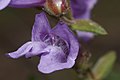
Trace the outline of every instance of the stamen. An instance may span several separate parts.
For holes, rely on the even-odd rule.
[[[47,34],[49,35],[45,35],[45,37],[43,39],[44,42],[49,45],[60,47],[67,56],[69,52],[69,47],[67,42],[58,36],[53,34]]]

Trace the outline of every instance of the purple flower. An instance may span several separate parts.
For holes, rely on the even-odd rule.
[[[0,0],[0,10],[1,10],[8,6],[19,8],[23,8],[32,7],[36,7],[43,6],[46,0]]]
[[[70,0],[71,4],[72,11],[74,18],[79,19],[86,19],[90,18],[90,14],[91,10],[95,4],[97,0]],[[15,7],[20,8],[31,7],[35,7],[44,6],[44,5],[46,1],[47,0],[0,0],[0,10],[6,7],[7,6]],[[58,2],[61,0],[54,0],[56,1],[52,0],[50,0],[54,2]],[[61,5],[63,5],[62,3]]]
[[[96,0],[70,0],[71,2],[71,6],[73,17],[77,19],[89,19],[90,18],[90,14],[92,9],[96,3],[98,1]]]
[[[9,6],[19,8],[23,8],[32,7],[36,7],[43,6],[46,0],[11,0],[10,4],[9,5]]]
[[[67,25],[61,22],[60,22],[52,29],[51,29],[46,16],[44,12],[41,13],[36,15],[35,22],[32,31],[32,37],[31,41],[30,41],[26,43],[16,51],[14,52],[8,53],[7,55],[12,58],[18,58],[22,56],[25,56],[27,58],[34,56],[36,56],[36,55],[40,57],[40,62],[38,66],[38,70],[41,72],[46,73],[50,73],[54,71],[63,69],[67,68],[71,68],[75,63],[75,60],[78,54],[79,48],[79,44],[77,40],[70,29],[67,26]]]

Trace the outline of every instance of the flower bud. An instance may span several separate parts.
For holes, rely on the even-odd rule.
[[[57,17],[62,15],[65,14],[68,9],[68,4],[66,0],[46,0],[46,2],[44,8],[48,13],[52,15],[57,16]]]

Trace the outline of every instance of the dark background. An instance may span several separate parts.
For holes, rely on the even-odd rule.
[[[0,80],[27,80],[31,79],[35,77],[36,80],[62,80],[77,80],[77,76],[75,72],[72,70],[57,71],[57,72],[47,75],[43,75],[42,73],[38,72],[37,67],[39,60],[37,57],[34,57],[30,59],[21,58],[14,60],[7,57],[3,54],[16,50],[17,49],[23,44],[29,40],[30,40],[31,36],[31,32],[32,26],[34,22],[34,18],[36,13],[40,13],[41,12],[35,9],[19,9],[7,8],[1,11],[0,12]],[[96,59],[101,56],[106,52],[110,50],[115,50],[117,53],[117,57],[118,57],[112,72],[111,73],[107,78],[106,80],[120,80],[120,0],[99,0],[98,4],[97,4],[93,10],[92,17],[93,20],[100,24],[107,30],[109,34],[106,36],[101,36],[97,37],[90,42],[92,43],[89,43],[89,49],[92,53],[92,58]]]

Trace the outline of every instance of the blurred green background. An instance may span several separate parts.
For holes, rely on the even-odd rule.
[[[34,18],[36,13],[40,13],[40,11],[33,9],[21,9],[7,8],[1,11],[0,12],[0,80],[43,80],[78,80],[77,75],[72,69],[65,70],[61,71],[58,71],[48,75],[38,72],[37,67],[38,62],[39,64],[39,59],[36,57],[29,59],[21,58],[14,60],[9,58],[4,55],[5,53],[13,51],[19,48],[21,45],[30,40],[31,36],[31,32],[32,26],[34,22]],[[100,24],[108,31],[109,35],[105,36],[99,36],[92,40],[89,44],[89,49],[92,53],[92,59],[96,60],[105,53],[110,50],[115,50],[117,53],[117,60],[113,69],[111,73],[105,80],[120,80],[120,0],[99,0],[92,12],[92,19]]]

